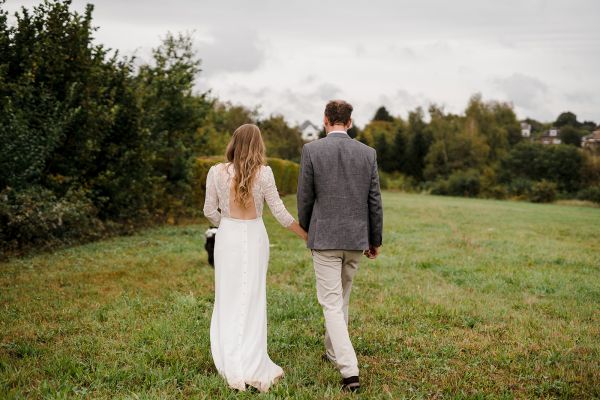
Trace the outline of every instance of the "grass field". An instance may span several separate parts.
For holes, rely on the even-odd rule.
[[[340,393],[338,372],[320,360],[324,320],[315,295],[311,258],[301,242],[275,223],[269,214],[265,218],[272,245],[268,279],[269,351],[272,359],[284,368],[287,376],[267,394],[233,393],[216,373],[211,360],[208,334],[213,295],[213,270],[208,267],[203,247],[203,225],[157,228],[129,237],[121,237],[0,264],[0,398],[130,398],[135,399],[174,398],[288,398],[311,399],[334,398],[600,398],[600,209],[594,208],[384,193],[385,225],[383,254],[375,261],[364,261],[355,281],[351,303],[351,336],[358,354],[364,390],[358,397]],[[294,210],[293,196],[284,200]]]

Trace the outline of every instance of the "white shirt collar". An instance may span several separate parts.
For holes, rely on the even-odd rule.
[[[340,133],[347,134],[347,132],[346,131],[338,130],[334,130],[336,131],[332,131],[327,134],[336,133]]]

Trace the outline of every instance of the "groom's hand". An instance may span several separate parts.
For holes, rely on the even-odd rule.
[[[364,251],[364,255],[368,257],[370,259],[374,259],[379,255],[380,251],[380,246],[369,246],[369,249]]]

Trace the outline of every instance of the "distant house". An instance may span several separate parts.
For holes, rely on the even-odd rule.
[[[600,130],[596,130],[590,134],[583,137],[582,140],[582,147],[592,149],[600,149]]]
[[[540,142],[543,144],[560,144],[561,140],[559,136],[559,129],[554,127],[553,127],[546,131],[540,138]]]
[[[521,133],[522,137],[529,138],[531,137],[531,132],[532,128],[531,124],[525,123],[526,122],[521,122]]]
[[[301,124],[299,128],[301,133],[301,136],[304,141],[311,141],[315,140],[319,138],[320,130],[318,127],[311,122],[307,120]]]

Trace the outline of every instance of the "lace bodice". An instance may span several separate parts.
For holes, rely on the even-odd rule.
[[[219,225],[221,217],[230,217],[229,206],[230,189],[234,174],[233,166],[229,163],[224,164],[222,163],[211,167],[207,176],[205,202],[203,212],[207,219],[215,226]],[[278,193],[273,173],[270,167],[266,166],[262,166],[254,183],[252,191],[257,217],[261,217],[265,200],[266,201],[272,213],[279,223],[285,227],[290,226],[295,220],[285,207]]]

